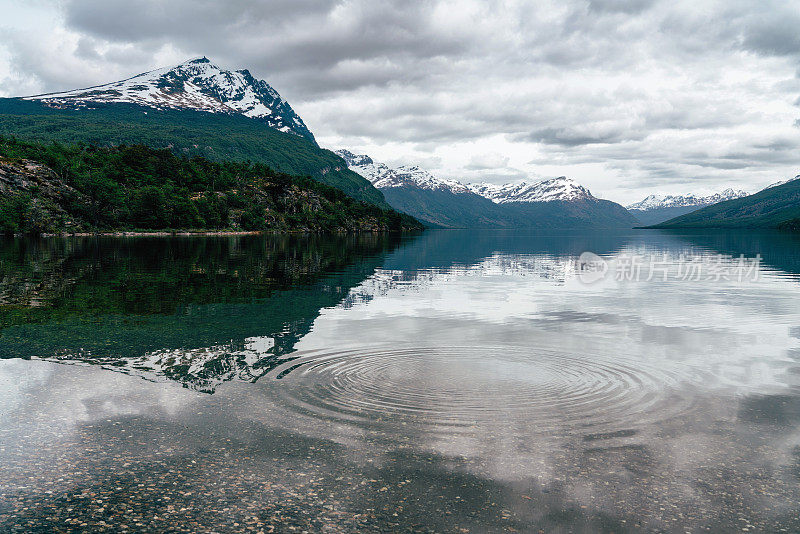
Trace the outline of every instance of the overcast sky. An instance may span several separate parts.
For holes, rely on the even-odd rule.
[[[635,201],[652,192],[712,191],[729,186],[752,190],[800,172],[800,0],[532,0],[528,1],[326,0],[169,0],[0,0],[0,96],[15,96],[76,88],[112,81],[202,55],[226,68],[247,68],[274,86],[304,119],[323,147],[347,147],[391,164],[418,164],[443,177],[494,183],[567,174],[589,187],[597,195],[623,202]]]

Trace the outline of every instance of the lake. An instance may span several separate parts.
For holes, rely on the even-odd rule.
[[[70,530],[225,532],[335,532],[374,531],[453,532],[800,531],[800,236],[767,232],[619,232],[432,231],[411,235],[14,239],[0,244],[0,530],[14,532]]]

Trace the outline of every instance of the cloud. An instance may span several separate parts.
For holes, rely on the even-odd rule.
[[[509,157],[495,152],[493,153],[489,153],[473,154],[465,168],[471,170],[480,170],[504,168],[509,164]]]
[[[654,0],[590,0],[589,5],[590,9],[596,11],[619,12],[629,14],[638,13],[649,8],[654,4]]]
[[[620,128],[613,124],[605,125],[588,125],[583,129],[565,127],[561,128],[546,128],[534,131],[523,137],[536,142],[567,147],[573,147],[583,145],[619,143],[636,139],[641,139],[641,134],[628,129]]]
[[[797,57],[800,53],[800,36],[796,30],[800,24],[800,11],[790,3],[784,3],[768,2],[758,14],[753,13],[745,18],[744,23],[742,45],[745,49],[766,55],[789,56]]]

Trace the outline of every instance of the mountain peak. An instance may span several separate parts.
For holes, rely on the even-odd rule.
[[[374,162],[369,156],[365,155],[358,155],[348,150],[344,149],[341,149],[334,152],[344,159],[348,166],[348,167],[373,164]]]
[[[124,80],[76,90],[25,97],[30,100],[38,100],[51,107],[66,108],[84,108],[103,103],[125,103],[160,109],[182,109],[244,116],[258,120],[277,130],[314,140],[313,136],[302,120],[285,100],[265,81],[254,78],[247,69],[232,71],[222,69],[206,57],[193,58],[173,67],[162,68],[140,74]]]
[[[390,168],[386,164],[374,162],[368,155],[357,155],[348,150],[342,149],[335,152],[344,159],[352,170],[369,180],[376,188],[381,189],[404,187],[413,187],[430,190],[448,191],[454,193],[470,193],[469,188],[457,181],[438,178],[415,165]]]
[[[580,185],[572,179],[565,176],[533,182],[524,181],[516,183],[510,183],[501,185],[486,183],[471,184],[470,188],[475,192],[499,204],[513,202],[539,202],[562,201],[595,200],[595,198],[588,189]]]

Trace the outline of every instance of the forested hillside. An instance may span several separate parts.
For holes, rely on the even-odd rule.
[[[800,178],[764,190],[752,195],[719,203],[667,221],[656,226],[658,228],[771,228],[794,229],[800,228]]]
[[[154,149],[140,145],[111,147],[29,143],[10,137],[0,137],[0,226],[5,233],[40,233],[124,230],[232,230],[321,231],[396,230],[420,228],[419,223],[409,216],[368,203],[355,200],[340,190],[311,179],[277,172],[262,163],[210,160],[200,156],[177,156],[169,149]]]

